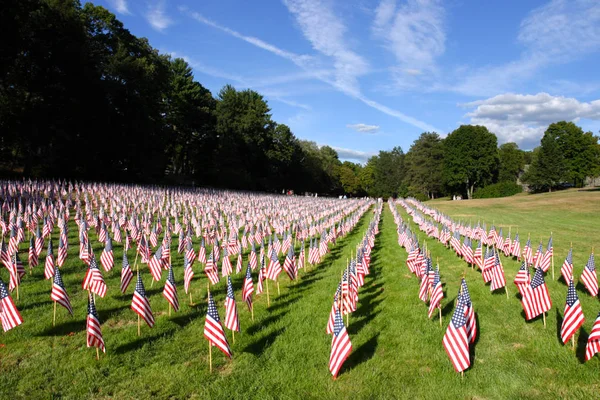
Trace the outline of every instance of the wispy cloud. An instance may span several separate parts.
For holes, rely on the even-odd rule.
[[[513,90],[518,85],[535,77],[539,71],[551,65],[571,62],[579,59],[583,56],[600,50],[600,3],[596,0],[579,0],[575,1],[553,0],[543,6],[532,10],[522,22],[518,36],[518,42],[524,46],[524,51],[519,59],[497,66],[489,66],[473,70],[469,69],[459,71],[460,78],[457,84],[445,85],[440,85],[438,89],[455,91],[462,94],[480,96],[490,96],[499,92]]]
[[[128,8],[128,5],[126,0],[110,0],[110,4],[115,8],[118,13],[127,15],[131,14]]]
[[[409,0],[398,7],[395,0],[382,0],[376,10],[372,29],[375,36],[383,41],[387,49],[393,53],[398,63],[397,67],[392,69],[397,86],[402,87],[412,87],[423,80],[430,80],[438,75],[436,59],[444,53],[446,37],[444,23],[445,10],[439,0]]]
[[[515,142],[524,148],[531,148],[537,146],[542,135],[549,124],[561,120],[576,121],[582,118],[594,120],[600,120],[600,100],[588,102],[581,102],[576,99],[542,93],[528,95],[507,93],[483,100],[460,105],[464,108],[476,108],[465,115],[472,124],[484,125],[493,132],[497,134],[500,142]]]
[[[356,124],[347,124],[346,127],[354,130],[361,133],[367,133],[372,134],[376,133],[379,129],[380,127],[377,125],[371,125],[360,123]]]
[[[199,22],[224,32],[230,35],[278,56],[287,59],[307,71],[315,71],[315,78],[330,85],[339,91],[355,99],[359,100],[367,105],[395,118],[424,130],[440,132],[432,126],[415,118],[408,116],[401,112],[390,108],[366,97],[359,91],[354,90],[352,87],[343,84],[344,80],[337,77],[332,78],[329,72],[320,72],[314,68],[314,57],[307,55],[302,55],[284,50],[262,40],[251,36],[247,36],[227,27],[221,25],[203,16],[196,12],[190,11],[185,7],[179,7],[180,11],[185,13]],[[336,71],[342,64],[335,65]]]
[[[169,26],[173,23],[173,20],[167,16],[165,9],[165,0],[159,0],[154,3],[149,5],[148,10],[145,16],[149,24],[156,30],[162,32]]]

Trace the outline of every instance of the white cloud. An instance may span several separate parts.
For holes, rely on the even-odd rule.
[[[149,4],[148,11],[146,14],[146,18],[148,22],[155,30],[159,31],[163,31],[174,22],[172,19],[166,15],[165,8],[165,0],[159,0],[153,4]]]
[[[371,134],[375,133],[381,128],[377,125],[369,125],[361,123],[357,123],[359,124],[347,124],[346,127],[354,130],[361,133],[367,133]]]
[[[373,153],[344,148],[331,146],[338,154],[339,158],[343,160],[355,160],[364,163],[371,157],[376,154]]]
[[[312,45],[315,50],[328,57],[332,58],[335,71],[334,84],[342,91],[356,95],[360,92],[357,78],[368,72],[369,67],[367,62],[361,56],[350,50],[345,40],[346,32],[346,27],[335,15],[328,3],[318,0],[285,0],[284,2],[288,9],[296,18],[297,22],[305,37]]]
[[[516,142],[523,148],[532,148],[538,145],[539,141],[548,125],[561,120],[576,121],[582,118],[593,120],[600,120],[600,100],[588,102],[581,102],[574,98],[569,98],[542,93],[529,95],[506,93],[484,100],[463,104],[461,106],[475,109],[464,116],[471,118],[469,123],[487,126],[491,131],[497,134],[500,143],[509,142]]]
[[[444,23],[445,12],[440,2],[436,0],[409,0],[397,8],[395,0],[382,0],[376,10],[373,28],[374,35],[384,41],[386,47],[397,58],[398,66],[393,71],[394,78],[399,87],[411,87],[424,79],[431,79],[437,75],[436,59],[444,53],[446,37]]]
[[[487,66],[482,68],[462,70],[456,74],[459,83],[448,85],[438,85],[435,89],[450,90],[466,95],[485,96],[490,96],[497,93],[514,89],[517,85],[526,82],[535,77],[540,70],[550,65],[571,62],[579,59],[585,55],[600,50],[600,2],[596,0],[578,0],[574,1],[558,0],[553,0],[543,6],[532,10],[529,14],[521,23],[518,40],[524,47],[521,57],[513,61],[497,66]]]
[[[128,5],[126,0],[111,0],[110,2],[117,12],[121,14],[126,14],[124,15],[130,14],[130,12],[128,8]]]
[[[196,12],[191,12],[185,7],[179,7],[180,12],[185,13],[199,22],[212,27],[278,56],[287,59],[307,71],[314,71],[314,66],[310,65],[315,61],[313,57],[298,54],[281,49],[273,45],[255,37],[247,36],[229,28],[220,25],[215,22],[204,17]],[[359,92],[348,88],[342,84],[343,80],[337,79],[331,79],[328,72],[315,72],[315,78],[330,85],[341,92],[368,105],[369,106],[409,124],[428,131],[432,131],[441,132],[432,126],[415,118],[408,116],[401,112],[390,108],[367,98]]]

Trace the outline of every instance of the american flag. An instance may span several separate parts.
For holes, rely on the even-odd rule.
[[[38,265],[38,255],[35,249],[34,240],[32,236],[30,239],[30,243],[28,257],[28,263],[30,268],[32,268]]]
[[[553,253],[552,240],[552,235],[549,239],[546,250],[543,255],[540,262],[540,267],[543,269],[544,273],[548,271],[551,265],[551,262]]]
[[[589,257],[588,261],[583,271],[580,279],[590,294],[595,298],[598,294],[599,289],[595,266],[594,254],[592,253]]]
[[[23,322],[22,318],[13,301],[7,290],[6,286],[0,278],[0,319],[4,332],[14,328],[17,326],[22,324]]]
[[[564,313],[564,317],[561,328],[561,336],[563,343],[567,343],[575,332],[581,327],[584,322],[584,315],[572,280],[570,280],[567,295]]]
[[[171,305],[175,311],[179,311],[179,305],[177,291],[173,272],[172,265],[170,265],[168,275],[165,284],[163,292],[163,296]]]
[[[443,338],[443,346],[454,367],[457,372],[463,371],[469,368],[470,364],[469,345],[469,340],[467,330],[466,306],[462,300],[462,296],[459,296],[458,302],[446,332]]]
[[[573,268],[572,253],[572,249],[571,247],[561,268],[561,274],[565,282],[569,282],[573,277]]]
[[[523,287],[522,296],[522,303],[527,320],[534,318],[543,313],[551,309],[552,303],[544,280],[543,271],[540,269],[536,269],[534,276],[530,284]]]
[[[531,245],[531,241],[532,240],[528,239],[524,248],[523,253],[524,258],[526,263],[529,265],[533,265],[533,257]]]
[[[252,243],[250,255],[249,253],[249,263],[252,270],[256,269],[257,265],[258,267],[258,262],[256,253],[254,245],[254,243]]]
[[[233,331],[240,331],[240,327],[236,304],[230,275],[227,278],[227,292],[224,305],[226,310],[225,327]]]
[[[263,257],[261,260],[261,265],[259,269],[258,279],[257,280],[257,288],[256,293],[257,295],[262,293],[263,291],[263,282],[266,276],[265,260]]]
[[[525,261],[523,261],[519,270],[516,276],[515,275],[514,283],[517,287],[522,296],[524,290],[530,283],[529,267],[526,265]]]
[[[587,361],[593,357],[597,353],[600,351],[600,313],[599,313],[594,323],[591,331],[589,335],[586,347],[586,351],[585,360]]]
[[[541,240],[539,244],[533,259],[533,263],[535,268],[540,268],[542,263],[543,255],[543,245]],[[546,269],[542,271],[546,272]]]
[[[506,281],[502,264],[499,257],[498,249],[495,254],[495,261],[494,266],[492,269],[492,276],[490,288],[490,292],[506,286]]]
[[[483,269],[483,259],[482,248],[482,244],[481,240],[480,240],[476,249],[475,250],[473,258],[476,265],[477,265],[479,269]]]
[[[112,241],[108,234],[105,243],[105,247],[101,255],[100,260],[103,267],[106,272],[110,271],[114,266],[114,256],[113,252]]]
[[[212,252],[211,252],[205,266],[204,271],[213,286],[219,282],[219,276],[217,270],[217,269],[213,260],[213,256]]]
[[[487,283],[491,281],[492,279],[492,273],[495,263],[494,251],[493,247],[488,249],[485,256],[482,272],[482,276],[483,280]]]
[[[140,274],[138,273],[136,285],[132,300],[131,308],[135,312],[147,323],[149,327],[153,327],[155,321],[145,290]]]
[[[206,253],[205,242],[204,238],[202,238],[200,247],[198,253],[198,260],[201,264],[205,264],[206,262]]]
[[[14,252],[12,256],[9,271],[10,275],[9,290],[11,291],[15,289],[20,283],[22,278],[25,274],[25,270],[23,265],[18,255],[18,252]]]
[[[233,271],[231,262],[230,260],[228,251],[227,246],[224,246],[223,250],[222,261],[222,266],[221,264],[222,270],[222,275],[223,277],[231,275]]]
[[[237,275],[240,271],[241,272],[243,265],[242,254],[243,253],[239,252],[236,264],[236,273]]]
[[[422,302],[427,302],[429,293],[430,285],[431,283],[429,279],[429,271],[430,267],[428,262],[427,261],[423,264],[425,265],[425,270],[421,277],[421,279],[418,296],[420,300],[424,301]]]
[[[123,254],[122,266],[121,275],[121,280],[120,289],[122,293],[125,293],[133,277],[133,274],[128,260],[126,251],[124,249]]]
[[[350,354],[352,350],[351,342],[343,322],[339,309],[336,306],[335,314],[334,325],[329,363],[329,370],[334,377],[336,378],[343,364]]]
[[[462,279],[461,286],[461,291],[459,292],[458,299],[463,304],[465,308],[466,326],[468,338],[470,342],[474,342],[476,338],[477,334],[477,330],[476,321],[474,310],[467,285],[465,279]]]
[[[439,267],[438,265],[435,271],[434,279],[432,285],[429,307],[428,312],[428,318],[431,318],[435,309],[441,307],[441,301],[443,297],[443,290],[439,272]]]
[[[242,290],[242,298],[247,304],[249,309],[252,309],[252,295],[254,291],[254,287],[252,278],[251,273],[251,269],[250,264],[248,264]]]
[[[295,259],[294,250],[290,245],[288,248],[288,253],[285,259],[284,263],[283,268],[289,276],[290,280],[294,280],[296,277]]]
[[[85,277],[82,286],[83,290],[89,290],[103,298],[105,296],[107,288],[101,272],[98,266],[94,255],[91,252],[91,260]]]
[[[86,335],[87,347],[96,347],[100,349],[105,353],[106,352],[99,319],[92,294],[90,293],[88,296],[88,309],[86,327]]]
[[[44,273],[45,279],[49,280],[50,279],[54,276],[54,260],[53,255],[52,240],[53,239],[49,238],[47,254],[45,261],[45,266]]]
[[[194,272],[191,265],[187,259],[187,255],[185,253],[184,256],[184,289],[186,294],[189,293],[191,282],[194,276]]]
[[[59,267],[63,266],[67,258],[67,243],[65,239],[64,239],[62,234],[58,239],[58,254],[56,257],[56,263]],[[36,263],[37,265],[37,261],[36,259]]]
[[[186,241],[187,243],[186,252],[188,259],[189,263],[193,266],[194,263],[196,258],[196,253],[193,247],[192,239],[191,235],[188,235]]]
[[[274,250],[271,254],[269,265],[267,272],[267,278],[273,280],[273,281],[277,279],[282,270],[280,262],[277,255],[275,251]]]
[[[51,292],[51,299],[64,307],[68,310],[71,315],[73,315],[72,307],[61,276],[60,270],[56,267],[53,284]]]
[[[517,258],[520,262],[521,255],[521,251],[519,234],[517,233],[513,242],[513,243],[511,251],[512,256],[517,257]]]
[[[208,296],[208,306],[205,323],[204,331],[204,335],[211,345],[218,347],[225,355],[231,358],[232,354],[225,333],[221,324],[217,309],[211,293],[209,291]]]

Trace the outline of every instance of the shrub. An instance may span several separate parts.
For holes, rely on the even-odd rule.
[[[501,182],[486,186],[485,187],[476,189],[473,196],[474,199],[493,198],[506,197],[514,195],[522,192],[522,187],[514,182]]]

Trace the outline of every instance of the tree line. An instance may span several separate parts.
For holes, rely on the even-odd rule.
[[[238,189],[277,191],[289,189],[335,195],[390,197],[411,195],[423,199],[455,194],[471,197],[480,188],[500,182],[515,182],[519,177],[536,190],[551,190],[568,182],[581,187],[586,177],[600,174],[598,138],[571,123],[561,122],[550,125],[539,147],[532,152],[521,151],[514,142],[498,146],[496,136],[481,126],[463,125],[443,139],[436,133],[424,132],[405,154],[399,146],[371,157],[365,165],[340,160],[335,149],[297,138],[287,125],[274,122],[268,103],[260,93],[227,85],[214,95],[194,78],[190,65],[183,59],[160,53],[144,39],[131,34],[116,17],[105,8],[88,3],[82,6],[77,0],[7,0],[0,18],[5,33],[0,61],[0,173],[4,175],[134,182],[185,184]]]

